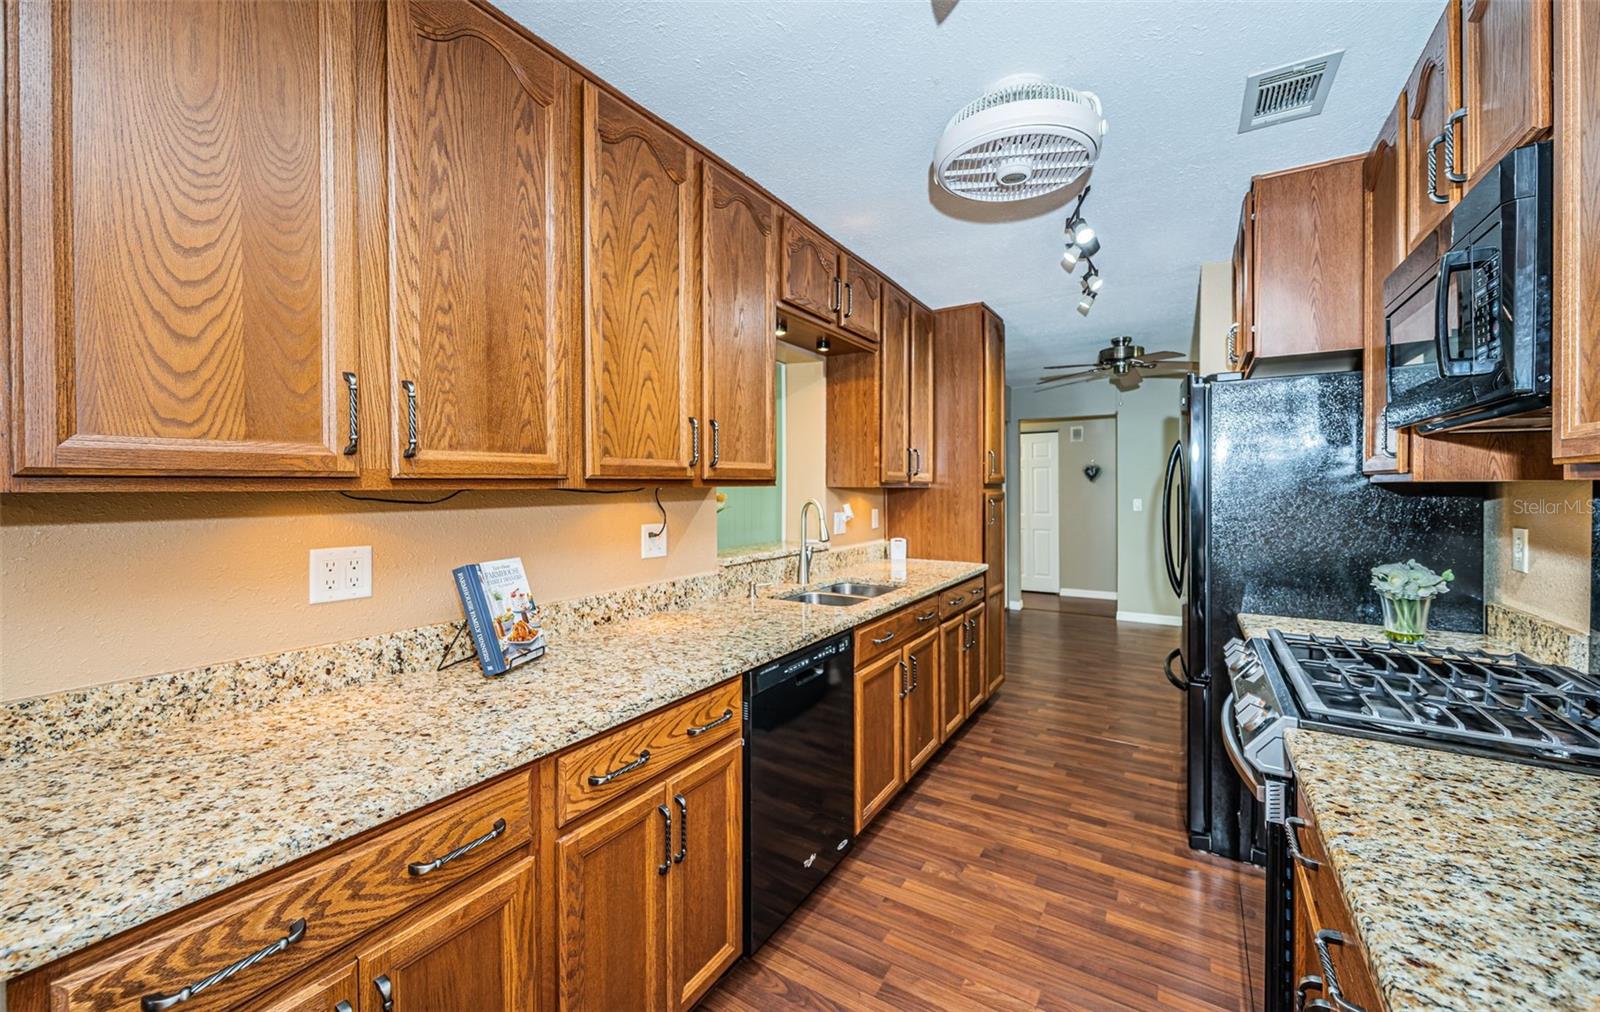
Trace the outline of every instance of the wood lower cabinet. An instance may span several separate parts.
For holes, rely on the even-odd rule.
[[[1555,375],[1553,386],[1553,446],[1555,459],[1574,464],[1600,461],[1600,324],[1600,214],[1600,194],[1595,187],[1600,175],[1600,81],[1594,69],[1600,62],[1600,6],[1587,0],[1555,0],[1556,125],[1554,178],[1555,196],[1554,300],[1552,326]],[[1586,476],[1596,477],[1591,467]]]
[[[575,399],[583,367],[571,295],[580,278],[576,253],[579,225],[576,82],[565,65],[477,5],[436,0],[397,0],[388,6],[389,276],[389,337],[395,370],[389,440],[394,475],[406,477],[559,478],[569,475]]]
[[[527,1012],[535,1007],[534,862],[526,859],[471,886],[466,886],[385,931],[362,948],[358,963],[363,991],[362,1008],[386,1012],[435,1012],[442,1009],[470,1009],[488,1012]]]
[[[360,978],[356,962],[350,960],[319,974],[306,974],[304,980],[297,981],[279,994],[267,998],[261,1006],[261,1012],[356,1012],[360,1007]]]
[[[1293,979],[1298,989],[1297,1002],[1323,1001],[1336,1008],[1356,1007],[1376,1012],[1386,1008],[1367,959],[1354,919],[1338,885],[1324,845],[1303,795],[1296,795],[1299,816],[1291,819],[1286,831],[1294,834],[1300,857],[1292,861],[1294,901],[1293,905],[1292,936]]]
[[[736,740],[674,777],[668,788],[676,821],[677,847],[673,854],[674,866],[668,876],[668,997],[672,1010],[690,1010],[742,953],[743,940],[743,745]]]
[[[1006,658],[1004,628],[1007,606],[1003,592],[992,592],[986,599],[983,615],[979,619],[980,637],[983,641],[982,655],[984,659],[985,681],[985,695],[990,698],[998,691],[1005,678],[1005,668]]]
[[[900,652],[896,650],[858,668],[855,674],[855,830],[858,835],[893,797],[904,783],[900,758],[903,714],[901,695],[909,679]]]
[[[13,200],[6,201],[12,260],[10,472],[17,475],[166,475],[344,477],[357,473],[354,403],[361,389],[356,311],[354,3],[132,4],[110,0],[67,3],[11,5],[5,15],[16,48],[5,56],[13,86]]]
[[[623,478],[691,478],[705,448],[699,409],[698,257],[695,249],[697,153],[674,133],[592,83],[585,83],[583,94],[584,322],[586,374],[584,424],[587,476]]]
[[[776,475],[775,356],[774,312],[778,263],[778,211],[769,199],[711,162],[703,165],[701,248],[701,350],[704,432],[700,475],[708,480],[773,481]]]
[[[960,613],[944,622],[940,628],[940,683],[939,688],[940,710],[940,740],[948,740],[963,724],[968,712],[966,691],[971,620],[968,614]]]
[[[900,753],[903,780],[909,781],[937,750],[942,740],[939,635],[937,629],[929,628],[923,635],[905,646],[902,656],[906,666],[906,682],[901,700],[903,714],[901,722],[902,734]],[[937,619],[937,606],[930,603],[928,609],[932,619]]]
[[[968,626],[967,641],[963,678],[964,703],[966,716],[971,717],[988,697],[988,685],[987,666],[990,647],[984,609],[981,605],[965,613]]]

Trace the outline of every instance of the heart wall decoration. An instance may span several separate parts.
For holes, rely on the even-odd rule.
[[[1083,468],[1083,472],[1089,481],[1094,482],[1101,472],[1101,469],[1098,464],[1092,462]]]

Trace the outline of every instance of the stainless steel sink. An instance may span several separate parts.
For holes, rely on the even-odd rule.
[[[859,583],[844,581],[821,587],[820,591],[861,598],[873,598],[894,592],[897,586],[866,583]]]
[[[830,593],[823,591],[808,591],[783,596],[782,600],[795,601],[805,603],[832,606],[850,606],[863,603],[868,599],[863,596],[854,596],[836,593]]]

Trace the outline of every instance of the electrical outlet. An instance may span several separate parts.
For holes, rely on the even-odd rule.
[[[1528,530],[1524,528],[1512,528],[1512,553],[1511,566],[1514,571],[1525,574],[1530,571],[1530,551]]]
[[[309,570],[309,602],[314,604],[372,597],[372,550],[369,545],[311,550]]]
[[[641,526],[641,558],[660,558],[667,556],[667,532],[665,526],[659,523],[649,523]]]
[[[880,514],[879,509],[873,508],[870,512],[870,525],[873,530],[879,529],[880,525]]]
[[[835,512],[833,515],[833,534],[844,534],[846,531],[847,518],[845,512]]]
[[[1132,501],[1132,511],[1136,513],[1143,512],[1144,502],[1142,498],[1134,498]]]

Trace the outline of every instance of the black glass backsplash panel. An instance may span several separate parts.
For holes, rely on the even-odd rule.
[[[1483,630],[1483,495],[1480,487],[1415,487],[1373,484],[1361,473],[1363,408],[1360,373],[1340,373],[1215,383],[1211,397],[1212,598],[1225,609],[1252,612],[1381,624],[1381,608],[1369,582],[1372,565],[1414,559],[1437,570],[1454,570],[1452,590],[1434,602],[1431,618],[1433,628],[1477,632]]]
[[[1591,513],[1593,530],[1592,545],[1591,613],[1591,650],[1590,671],[1600,673],[1600,481],[1593,483],[1591,505]]]

